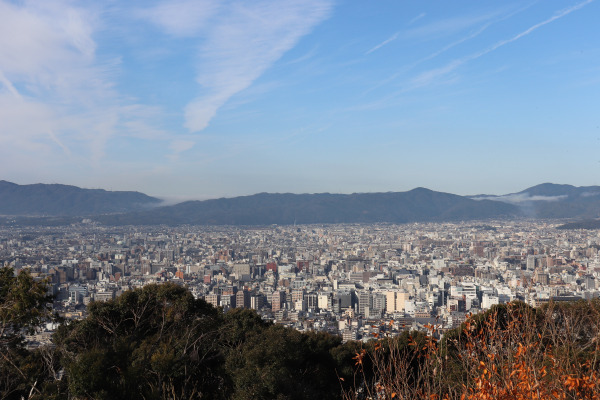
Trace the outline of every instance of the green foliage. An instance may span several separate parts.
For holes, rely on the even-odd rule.
[[[284,399],[335,398],[339,395],[339,386],[335,372],[336,364],[329,350],[340,345],[340,339],[331,335],[312,333],[304,334],[279,325],[271,325],[249,335],[241,346],[229,350],[226,365],[233,381],[233,399],[265,399],[280,398]]]
[[[448,332],[440,343],[422,332],[404,332],[394,338],[380,337],[366,343],[350,342],[343,344],[338,336],[312,332],[304,333],[265,321],[252,310],[234,309],[224,314],[202,300],[196,300],[187,289],[173,284],[151,285],[126,292],[112,301],[90,303],[86,319],[62,325],[53,337],[56,347],[27,351],[22,345],[21,334],[48,317],[46,289],[26,272],[15,276],[11,269],[0,269],[0,289],[2,332],[0,367],[0,398],[13,399],[240,399],[337,399],[351,392],[354,398],[362,398],[382,387],[394,388],[400,397],[400,390],[418,388],[434,393],[456,393],[473,383],[473,372],[465,366],[465,355],[486,359],[485,349],[496,348],[501,344],[510,350],[521,340],[538,343],[540,351],[551,352],[555,360],[569,360],[565,365],[586,365],[593,369],[599,368],[600,300],[548,305],[535,310],[522,302],[496,306],[487,312],[470,318],[461,328]],[[480,347],[473,347],[473,337],[478,338]]]
[[[30,331],[49,315],[46,305],[52,299],[46,294],[45,282],[37,282],[25,269],[15,276],[12,268],[4,267],[0,269],[0,343],[5,345],[20,336],[22,330],[26,330]]]
[[[46,305],[52,299],[47,295],[45,283],[36,281],[27,271],[22,271],[16,276],[12,268],[4,267],[0,269],[0,398],[13,399],[18,399],[26,394],[38,392],[37,382],[45,380],[48,372],[45,364],[39,353],[28,352],[23,346],[23,334],[30,332],[43,321],[49,317],[49,310]]]
[[[75,396],[103,399],[224,398],[224,392],[219,392],[219,388],[224,389],[224,380],[221,373],[222,357],[218,347],[218,328],[221,322],[221,316],[219,312],[202,300],[196,300],[187,289],[171,284],[153,285],[127,292],[113,301],[92,303],[89,307],[89,316],[84,320],[62,327],[54,339],[63,352],[63,362],[68,376],[70,393]]]
[[[340,337],[322,333],[301,333],[295,330],[263,321],[253,310],[234,309],[224,315],[202,300],[195,300],[187,290],[175,285],[153,285],[127,292],[115,300],[104,303],[91,303],[88,318],[60,327],[54,339],[61,353],[68,383],[65,394],[79,398],[112,399],[273,399],[340,398],[340,386],[336,371],[343,370],[349,359],[350,351],[343,352]]]
[[[261,333],[266,329],[272,325],[272,324],[262,320],[256,312],[247,309],[235,308],[227,312],[224,316],[224,322],[222,331],[223,335],[222,340],[229,347],[239,346],[245,343],[248,338]]]

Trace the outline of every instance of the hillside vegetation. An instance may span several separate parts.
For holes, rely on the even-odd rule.
[[[598,374],[600,363],[600,301],[553,304],[535,310],[520,302],[498,306],[483,314],[472,316],[460,328],[447,332],[440,341],[434,326],[428,333],[406,332],[394,338],[386,337],[386,327],[381,327],[381,335],[365,344],[354,342],[342,343],[339,337],[323,333],[303,333],[264,321],[252,310],[236,309],[223,313],[202,300],[195,299],[187,289],[173,284],[151,285],[126,292],[114,300],[90,305],[85,319],[61,325],[53,338],[53,345],[30,350],[25,347],[22,336],[42,321],[51,318],[43,282],[34,281],[25,271],[15,276],[11,268],[1,268],[0,276],[0,399],[406,399],[600,399],[600,382]]]
[[[377,338],[356,354],[355,359],[358,370],[358,384],[344,394],[345,399],[463,399],[475,400],[508,399],[600,399],[600,345],[600,300],[545,305],[537,310],[519,302],[496,306],[485,313],[469,317],[461,327],[447,333],[442,340],[437,340],[435,326],[429,327],[429,335],[407,333],[395,338]]]

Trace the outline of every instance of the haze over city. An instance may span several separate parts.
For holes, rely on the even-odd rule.
[[[451,1],[251,0],[0,0],[0,399],[92,399],[105,400],[188,399],[278,400],[442,399],[600,399],[600,66],[600,0]]]
[[[374,5],[360,2],[319,0],[238,2],[232,1],[56,1],[0,1],[0,154],[3,179],[19,183],[60,183],[113,190],[135,190],[165,198],[209,198],[267,192],[332,192],[337,193],[403,191],[419,186],[459,194],[506,194],[544,182],[599,185],[600,122],[597,111],[600,90],[599,7],[598,1],[424,2],[381,1]]]

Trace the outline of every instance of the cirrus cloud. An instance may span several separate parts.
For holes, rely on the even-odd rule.
[[[198,40],[197,67],[196,82],[200,85],[198,97],[189,102],[185,109],[185,126],[191,133],[204,130],[221,107],[233,96],[247,88],[320,22],[327,18],[333,6],[333,2],[328,0],[287,0],[278,2],[266,1],[240,2],[236,1],[222,2],[202,1],[192,11],[192,15],[198,15],[197,19],[190,18],[188,8],[161,4],[140,13],[167,33],[176,36],[196,36]],[[173,21],[183,21],[176,25]]]

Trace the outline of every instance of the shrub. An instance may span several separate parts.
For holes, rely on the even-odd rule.
[[[377,338],[355,353],[358,380],[353,389],[344,393],[345,399],[463,399],[467,400],[502,399],[600,399],[600,378],[598,372],[600,365],[600,300],[561,304],[549,304],[537,310],[519,302],[497,306],[485,313],[469,317],[459,329],[447,333],[441,341],[436,340],[436,328],[430,325],[428,335],[405,334],[400,338]]]

